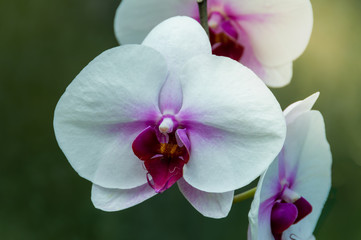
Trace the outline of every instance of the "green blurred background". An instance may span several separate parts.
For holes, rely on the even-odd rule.
[[[91,183],[79,177],[69,164],[57,145],[52,128],[53,112],[56,104],[66,87],[85,65],[103,51],[117,45],[113,32],[113,18],[119,1],[103,0],[14,0],[10,1],[0,0],[0,90],[1,122],[0,213],[0,240],[65,239],[69,240],[98,239],[246,239],[247,215],[251,200],[234,205],[228,217],[221,220],[207,219],[194,210],[182,196],[176,187],[137,206],[120,212],[108,213],[95,209],[90,200]],[[285,88],[273,90],[283,108],[295,101],[300,100],[317,91],[322,92],[315,108],[324,114],[328,138],[333,154],[333,187],[315,233],[318,239],[361,239],[361,158],[360,154],[361,140],[361,0],[317,0],[313,1],[315,22],[311,41],[305,53],[295,63],[293,81]]]

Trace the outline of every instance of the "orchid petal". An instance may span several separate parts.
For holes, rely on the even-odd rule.
[[[233,200],[234,192],[235,191],[231,191],[223,193],[210,193],[199,190],[195,188],[190,185],[182,178],[178,182],[178,186],[180,190],[193,207],[197,209],[201,214],[207,217],[216,218],[223,218],[227,216],[231,208]]]
[[[293,66],[292,62],[291,62],[284,65],[276,67],[272,67],[262,66],[262,70],[260,70],[260,73],[255,72],[265,83],[267,86],[276,88],[277,87],[282,87],[290,83],[292,77],[293,71],[292,65]]]
[[[182,92],[181,85],[179,81],[179,76],[184,64],[191,58],[200,54],[211,54],[211,47],[207,35],[199,23],[194,19],[187,17],[173,17],[161,23],[150,32],[143,42],[142,45],[150,46],[160,52],[165,58],[169,67],[169,73],[168,78],[161,91],[159,102],[160,108],[163,113],[177,113],[181,107],[182,103]],[[182,35],[178,33],[182,31]]]
[[[249,219],[249,230],[251,238],[247,238],[250,240],[267,239],[272,239],[273,237],[271,229],[271,214],[273,203],[282,188],[278,180],[279,178],[278,165],[278,161],[276,158],[261,177],[258,183],[256,192],[254,198],[252,202],[250,211],[248,215]]]
[[[116,189],[104,188],[94,184],[92,186],[91,198],[93,203],[95,207],[104,211],[117,211],[125,209],[131,207],[144,201],[148,199],[156,194],[154,190],[147,184],[144,184],[138,187],[130,189]]]
[[[249,68],[270,87],[282,87],[288,84],[291,80],[293,71],[292,66],[293,65],[291,61],[283,65],[270,67],[263,64],[258,60],[256,56],[251,42],[247,34],[244,30],[239,30],[239,35],[242,37],[238,40],[238,44],[244,48],[240,62]]]
[[[305,49],[309,41],[312,30],[313,20],[312,6],[309,0],[295,0],[291,2],[286,0],[276,0],[266,1],[262,0],[248,1],[238,1],[234,0],[230,1],[234,9],[240,9],[242,17],[238,21],[242,29],[244,29],[249,37],[258,60],[264,65],[272,67],[283,65],[292,61],[301,55]]]
[[[312,108],[319,96],[319,92],[317,92],[313,94],[305,99],[294,103],[289,106],[284,110],[284,114],[286,118],[286,123],[289,124],[302,114],[312,109]]]
[[[140,43],[144,39],[151,29],[164,20],[174,16],[185,15],[189,15],[192,8],[197,9],[197,4],[192,0],[171,0],[173,1],[165,0],[122,0],[117,10],[114,23],[115,34],[119,43],[123,44],[136,43]]]
[[[149,125],[147,119],[157,119],[160,114],[158,107],[158,95],[167,74],[167,66],[165,60],[157,51],[145,46],[128,45],[111,49],[101,54],[85,67],[69,86],[59,101],[55,110],[54,123],[55,134],[60,147],[75,170],[83,177],[102,187],[127,189],[139,186],[146,182],[145,173],[141,162],[132,152],[131,143],[140,132]]]
[[[332,159],[330,149],[325,134],[325,128],[322,116],[318,111],[311,111],[301,115],[289,125],[290,135],[287,135],[285,148],[288,149],[288,156],[292,155],[296,152],[299,152],[298,159],[288,157],[289,161],[298,161],[292,165],[296,166],[294,183],[291,189],[306,199],[312,206],[312,212],[296,224],[290,227],[285,233],[289,235],[294,234],[299,237],[307,239],[313,232],[329,192],[331,185],[331,163]],[[308,133],[303,140],[298,138],[300,131],[304,131]],[[287,142],[287,138],[299,144],[293,144],[290,146]],[[297,129],[297,131],[292,131],[292,129]]]
[[[184,168],[184,179],[195,188],[208,192],[219,192],[230,191],[247,185],[264,171],[281,149],[285,134],[285,122],[279,104],[266,86],[252,71],[229,58],[203,55],[191,59],[185,66],[181,79],[184,97],[183,105],[180,113],[177,117],[188,126],[187,130],[192,146],[190,160]],[[218,173],[210,176],[210,172]]]

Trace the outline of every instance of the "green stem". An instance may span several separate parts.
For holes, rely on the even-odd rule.
[[[199,10],[200,22],[202,26],[206,32],[209,37],[208,17],[207,8],[207,0],[197,0]]]
[[[237,203],[245,200],[249,198],[253,197],[256,191],[257,187],[256,187],[254,188],[253,188],[249,190],[242,193],[238,194],[234,196],[233,203]]]

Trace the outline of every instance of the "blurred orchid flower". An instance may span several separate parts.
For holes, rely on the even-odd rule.
[[[310,0],[208,0],[208,19],[213,55],[226,56],[240,62],[252,70],[270,87],[281,87],[286,85],[290,82],[292,75],[292,62],[302,54],[308,44],[312,30],[313,20],[312,8]],[[121,44],[140,43],[146,35],[156,24],[169,17],[179,15],[184,15],[199,19],[198,7],[196,0],[123,0],[117,11],[114,25],[116,37]]]
[[[211,48],[207,36],[197,21],[187,17],[175,17],[165,21],[152,30],[141,45],[125,45],[105,51],[86,66],[68,87],[58,103],[55,111],[54,126],[57,141],[73,168],[83,177],[93,182],[92,193],[92,201],[96,207],[106,211],[114,211],[128,208],[164,191],[177,182],[180,190],[193,206],[205,216],[217,218],[224,217],[228,214],[233,201],[233,190],[248,184],[265,170],[281,149],[285,138],[285,122],[280,106],[272,94],[258,77],[248,69],[237,62],[228,58],[211,55]]]
[[[285,143],[283,148],[278,156],[263,175],[261,176],[249,214],[250,225],[249,230],[248,239],[253,240],[275,239],[276,240],[307,240],[314,239],[313,232],[329,192],[331,184],[331,166],[332,158],[329,146],[325,134],[325,128],[322,116],[319,111],[310,110],[320,94],[316,93],[302,101],[297,102],[289,106],[284,112],[286,118],[287,128],[287,133]]]

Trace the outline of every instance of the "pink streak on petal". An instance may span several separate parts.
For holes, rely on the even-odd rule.
[[[224,11],[227,16],[232,20],[234,27],[237,31],[238,34],[237,43],[244,47],[244,52],[242,57],[240,60],[241,63],[249,68],[255,72],[261,79],[265,77],[266,72],[261,62],[257,58],[254,53],[253,46],[249,37],[247,33],[242,26],[242,22],[264,22],[268,20],[272,15],[268,14],[243,14],[241,9],[234,8],[230,2],[224,6]]]
[[[272,233],[274,234],[275,238],[279,237],[279,234],[281,234],[293,224],[297,217],[298,213],[297,207],[294,204],[290,203],[284,203],[276,202],[273,207],[272,209],[271,218],[271,225]]]
[[[111,124],[110,123],[106,130],[112,133],[120,132],[125,135],[132,135],[148,127],[149,126],[155,125],[161,118],[162,117],[159,111],[160,110],[145,110],[142,112],[134,112],[132,113],[134,120],[129,122]]]
[[[149,126],[140,133],[133,142],[132,147],[134,153],[139,159],[144,161],[149,159],[153,157],[154,155],[158,154],[159,144],[158,138],[157,138],[155,129],[154,128]]]
[[[258,218],[258,229],[262,229],[263,230],[262,233],[263,236],[270,236],[272,235],[271,228],[271,214],[273,205],[276,198],[276,196],[274,196],[262,202],[261,203],[259,207]]]
[[[267,21],[268,18],[272,16],[271,14],[267,14],[263,13],[264,14],[258,14],[242,13],[242,9],[240,9],[232,4],[230,3],[228,3],[224,5],[223,10],[224,14],[231,19],[235,21],[252,21],[263,22]]]
[[[134,122],[120,123],[110,125],[107,127],[107,131],[110,133],[121,133],[125,135],[133,135],[133,134],[141,131],[149,126],[150,124],[144,121],[138,121]]]
[[[237,42],[244,47],[244,51],[241,59],[240,62],[252,70],[261,78],[265,75],[265,71],[261,63],[259,62],[254,53],[253,47],[247,34],[243,28],[238,24],[240,23],[236,23],[237,27],[235,28],[238,32],[238,37]]]
[[[294,183],[297,173],[297,167],[290,168],[289,164],[287,164],[287,162],[285,154],[286,149],[284,148],[282,148],[282,149],[278,156],[278,160],[279,176],[279,181],[281,182],[282,186],[287,185],[287,187],[292,187],[292,186]]]
[[[235,39],[237,39],[238,35],[237,31],[235,30],[234,26],[231,21],[228,20],[223,22],[222,21],[221,26],[225,33]]]
[[[149,173],[152,177],[152,181],[149,180],[149,183],[154,190],[158,193],[162,192],[169,188],[182,177],[183,173],[183,167],[185,162],[180,159],[172,159],[164,157],[157,157],[144,162],[145,166]]]
[[[296,206],[298,210],[298,214],[297,218],[294,223],[295,224],[301,220],[305,217],[312,212],[312,206],[305,198],[301,197],[301,198],[294,202],[293,204]]]
[[[181,147],[185,147],[187,151],[183,154],[183,157],[186,164],[189,160],[191,148],[191,144],[189,139],[187,135],[186,129],[177,129],[177,130],[175,134],[178,146]]]
[[[190,131],[196,132],[200,135],[205,138],[217,138],[221,140],[227,133],[227,132],[223,130],[216,127],[210,126],[207,125],[202,123],[202,119],[203,115],[193,110],[186,109],[188,110],[182,109],[176,117],[179,122],[181,122],[181,126],[185,129],[187,130],[188,134],[190,134]]]
[[[277,158],[278,158],[278,166],[279,176],[279,180],[282,184],[285,179],[289,185],[289,183],[288,179],[286,179],[286,166],[284,152],[284,148],[282,148],[282,149]]]

